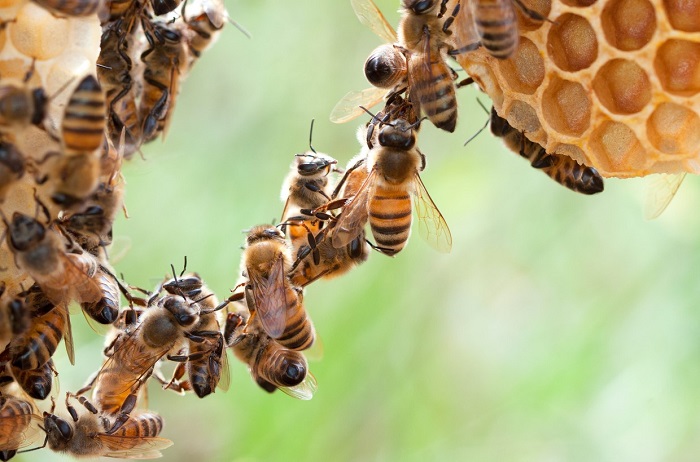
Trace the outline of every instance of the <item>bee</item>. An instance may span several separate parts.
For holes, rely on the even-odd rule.
[[[595,168],[581,165],[569,156],[554,153],[550,154],[540,145],[527,139],[524,134],[510,125],[507,120],[499,116],[492,106],[490,124],[490,129],[494,135],[503,138],[505,144],[512,150],[530,161],[532,167],[539,169],[556,182],[575,192],[590,195],[604,191],[604,181]]]
[[[22,294],[25,298],[25,308],[31,312],[29,327],[21,334],[13,336],[7,348],[11,366],[16,369],[27,370],[36,370],[49,362],[62,338],[64,338],[69,359],[74,364],[74,350],[71,332],[69,315],[65,307],[57,306],[48,299],[36,283],[27,291]]]
[[[99,184],[100,166],[100,160],[96,153],[82,153],[74,155],[60,155],[57,159],[56,166],[53,170],[57,179],[54,183],[54,191],[51,196],[51,199],[54,203],[63,207],[72,207],[84,203],[88,196],[94,193]]]
[[[175,103],[175,99],[179,91],[179,81],[187,62],[184,44],[181,33],[175,30],[168,29],[165,24],[157,23],[151,23],[151,28],[144,31],[150,47],[142,53],[141,59],[144,64],[143,78],[144,84],[142,99],[139,108],[139,117],[142,122],[142,134],[144,142],[152,140],[161,132],[166,133]]]
[[[249,279],[245,284],[244,295],[252,316],[258,319],[265,332],[284,347],[294,350],[303,350],[312,346],[315,338],[314,327],[303,305],[303,293],[301,288],[293,285],[289,279],[288,274],[292,264],[291,247],[287,244],[284,234],[273,225],[260,225],[252,228],[248,234],[242,260],[242,274]],[[221,308],[230,302],[240,298],[240,294],[234,294],[216,308]]]
[[[237,357],[248,365],[252,377],[261,388],[271,393],[278,388],[290,396],[304,400],[311,399],[317,388],[316,378],[309,371],[306,359],[302,353],[285,348],[271,338],[262,328],[260,324],[240,313],[228,313],[225,330],[229,345]]]
[[[29,401],[12,396],[0,393],[0,457],[4,460],[8,460],[15,455],[18,449],[31,445],[34,441],[33,434],[33,423],[36,419],[33,406]]]
[[[42,87],[30,88],[26,85],[17,85],[8,83],[0,85],[0,129],[6,129],[22,128],[31,125],[40,126],[46,116],[49,99]]]
[[[141,386],[150,375],[156,363],[170,351],[177,351],[187,337],[188,332],[199,323],[199,307],[188,302],[184,297],[177,295],[165,295],[146,309],[140,317],[136,326],[128,334],[124,333],[117,337],[113,343],[113,350],[98,373],[93,390],[93,400],[99,403],[103,410],[110,411],[120,408],[128,396],[136,395]]]
[[[330,120],[335,123],[343,123],[354,119],[365,113],[362,107],[370,108],[384,99],[387,93],[398,93],[406,90],[408,69],[405,55],[395,46],[399,40],[396,32],[372,0],[351,0],[352,8],[362,24],[366,26],[386,42],[372,51],[365,63],[364,68],[365,76],[370,83],[372,87],[359,91],[352,91],[346,94],[336,105],[332,110]]]
[[[187,38],[187,46],[193,58],[189,61],[190,68],[195,59],[200,57],[202,52],[206,50],[215,40],[220,32],[223,28],[228,15],[222,0],[212,0],[203,2],[203,11],[191,17],[187,17],[184,6],[182,13],[184,24],[191,32]]]
[[[13,184],[21,179],[25,173],[26,163],[25,159],[21,152],[12,144],[4,141],[0,141],[0,203],[2,203]]]
[[[217,386],[226,392],[230,384],[230,377],[225,343],[220,325],[213,310],[219,304],[215,296],[204,284],[200,276],[194,272],[183,277],[184,269],[179,278],[175,277],[162,284],[165,291],[173,295],[181,295],[199,305],[201,309],[199,321],[188,336],[187,345],[187,354],[167,356],[169,360],[180,362],[173,375],[173,380],[165,387],[179,390],[193,390],[198,397],[202,398],[212,393]],[[186,371],[190,380],[183,382],[179,381]]]
[[[75,457],[105,457],[146,459],[161,457],[160,451],[172,445],[172,441],[158,436],[163,428],[163,419],[158,414],[140,411],[132,414],[124,421],[113,422],[109,415],[101,412],[86,400],[80,401],[87,410],[79,415],[72,406],[66,404],[72,419],[68,420],[53,414],[54,410],[44,413],[43,423],[47,438],[46,443],[53,451],[66,453]]]
[[[125,21],[121,18],[106,25],[103,29],[100,45],[100,54],[97,61],[97,75],[101,84],[105,91],[105,98],[108,109],[108,129],[112,143],[117,145],[121,132],[125,130],[124,156],[129,157],[136,151],[140,137],[140,123],[136,106],[136,96],[132,91],[133,81],[131,75],[133,63],[129,55],[129,44]]]
[[[412,220],[411,216],[412,204],[415,208],[419,223],[419,233],[438,251],[450,252],[452,237],[444,218],[430,197],[419,175],[425,165],[424,156],[415,145],[416,137],[413,126],[403,119],[397,119],[383,125],[377,136],[378,145],[370,149],[365,164],[368,173],[366,178],[353,197],[348,199],[330,234],[331,242],[336,249],[347,245],[360,234],[368,219],[377,245],[377,249],[388,255],[394,255],[403,249],[410,235]]]
[[[119,314],[120,298],[120,294],[118,282],[115,278],[104,266],[100,264],[94,277],[95,283],[99,285],[102,294],[99,300],[92,302],[83,302],[80,304],[83,311],[93,319],[101,324],[112,324],[117,318]]]
[[[40,400],[44,400],[48,397],[52,390],[53,378],[57,373],[53,365],[53,360],[49,359],[44,365],[32,370],[23,370],[11,365],[11,371],[14,378],[21,388],[32,398]]]
[[[57,15],[62,16],[82,17],[91,15],[97,12],[98,9],[101,5],[101,0],[74,0],[70,1],[58,0],[34,0],[34,2],[51,12]]]
[[[457,11],[453,11],[451,16],[443,20],[445,6],[438,0],[402,0],[403,15],[398,30],[398,38],[406,56],[407,66],[408,87],[411,101],[415,107],[416,114],[421,114],[421,109],[435,126],[452,133],[456,127],[457,113],[456,89],[454,81],[456,76],[443,57],[443,52],[452,51],[452,47],[448,42],[448,38],[451,33],[449,27]]]

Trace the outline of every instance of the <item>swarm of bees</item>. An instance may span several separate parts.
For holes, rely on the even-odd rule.
[[[196,272],[174,270],[153,289],[134,288],[121,280],[110,265],[113,221],[123,207],[124,183],[120,171],[122,162],[140,152],[141,145],[167,134],[182,79],[230,20],[222,3],[211,0],[73,0],[17,0],[3,19],[0,58],[0,215],[4,230],[0,242],[0,315],[0,460],[9,460],[17,453],[46,448],[76,457],[155,458],[173,442],[161,436],[164,419],[148,408],[147,384],[154,381],[165,390],[205,397],[229,387],[228,349],[248,367],[252,379],[266,392],[280,391],[298,399],[311,399],[318,388],[305,355],[319,346],[316,331],[303,301],[306,288],[314,282],[345,274],[377,253],[393,258],[407,246],[415,219],[420,236],[438,251],[449,252],[453,242],[447,222],[431,198],[420,176],[426,167],[426,156],[418,147],[418,132],[426,121],[447,132],[455,132],[458,120],[457,89],[475,82],[470,78],[459,81],[451,59],[466,63],[474,53],[503,64],[514,60],[523,47],[521,25],[551,23],[548,15],[517,0],[401,0],[402,16],[396,32],[371,0],[350,0],[358,18],[386,42],[370,53],[363,70],[372,88],[347,94],[332,111],[331,120],[344,123],[367,113],[371,118],[358,129],[359,153],[341,169],[336,159],[313,148],[310,135],[308,151],[295,155],[280,195],[284,204],[279,224],[254,225],[247,233],[237,281],[233,281],[232,295],[220,301]],[[572,191],[587,195],[603,192],[603,180],[596,168],[530,139],[530,132],[499,112],[502,102],[497,100],[489,112],[490,131],[537,169]],[[69,360],[75,362],[69,303],[79,304],[89,324],[107,326],[103,363],[83,387],[60,398],[52,357],[63,339]],[[27,26],[41,21],[37,30],[67,28],[68,41],[53,43]],[[491,94],[488,78],[475,71],[476,83]],[[383,107],[373,114],[370,109],[382,101]],[[90,46],[100,53],[88,58]]]

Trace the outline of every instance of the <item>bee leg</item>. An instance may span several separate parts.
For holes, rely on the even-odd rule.
[[[186,371],[185,362],[180,362],[176,368],[173,372],[173,376],[171,378],[168,382],[163,384],[163,390],[170,389],[176,392],[181,394],[185,392],[183,385],[180,380],[184,375]],[[169,356],[168,359],[172,359]]]
[[[90,412],[94,414],[98,414],[98,410],[92,404],[88,399],[82,396],[77,396],[73,393],[67,392],[66,395],[65,405],[74,422],[78,422],[78,416],[76,411],[74,407],[70,405],[69,399],[72,398],[77,400],[81,404]]]
[[[93,387],[99,373],[99,371],[95,371],[92,375],[88,380],[88,381],[85,386],[84,386],[75,393],[76,397],[82,395],[88,391]]]
[[[128,395],[122,404],[118,412],[119,413],[112,426],[105,434],[109,435],[113,434],[127,422],[130,416],[130,412],[135,408],[137,401],[137,395],[133,393]]]
[[[461,7],[461,3],[458,1],[455,7],[448,18],[443,22],[442,31],[448,36],[452,34],[452,30],[449,30],[453,22]],[[438,18],[442,18],[447,10],[447,4],[446,6],[448,0],[442,0],[440,14],[438,14]]]
[[[526,7],[521,0],[513,0],[514,3],[520,8],[522,12],[530,18],[534,20],[541,21],[547,21],[548,19],[536,11]]]

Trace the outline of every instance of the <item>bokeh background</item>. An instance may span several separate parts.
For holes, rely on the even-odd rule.
[[[688,178],[666,213],[655,222],[643,219],[644,180],[607,180],[604,194],[586,198],[560,187],[503,146],[486,131],[464,148],[463,143],[487,121],[475,98],[489,99],[472,87],[459,91],[460,117],[456,133],[449,135],[425,123],[418,144],[429,160],[422,179],[450,225],[455,242],[451,254],[437,254],[415,234],[405,250],[393,259],[376,254],[364,265],[338,280],[316,282],[307,291],[305,302],[323,342],[323,359],[310,364],[320,386],[312,401],[300,402],[280,393],[269,395],[252,382],[245,366],[231,358],[232,385],[227,393],[219,392],[203,400],[150,388],[150,406],[165,416],[164,436],[176,442],[163,456],[168,461],[267,461],[316,460],[419,461],[432,460],[507,461],[696,461],[700,455],[700,260],[700,191],[696,178]],[[348,1],[296,2],[231,0],[226,3],[232,17],[252,33],[250,40],[233,27],[225,28],[217,45],[205,54],[184,83],[167,141],[150,144],[126,166],[128,220],[120,217],[114,232],[129,249],[115,266],[131,284],[151,287],[187,256],[190,264],[223,299],[237,278],[244,229],[279,218],[283,207],[278,192],[295,153],[306,151],[310,119],[316,118],[313,146],[345,163],[360,149],[354,135],[358,122],[335,126],[327,120],[332,107],[348,90],[367,88],[361,69],[367,54],[382,41],[358,22]],[[103,340],[78,316],[73,321],[78,363],[71,368],[61,348],[57,354],[61,391],[77,389],[99,366]],[[398,23],[398,0],[377,0],[390,22]],[[43,451],[20,456],[18,460],[69,460]]]

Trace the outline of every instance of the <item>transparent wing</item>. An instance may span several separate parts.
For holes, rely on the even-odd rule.
[[[419,229],[419,233],[432,247],[441,252],[450,252],[452,245],[452,237],[448,226],[443,216],[432,200],[417,172],[414,179],[414,203]]]
[[[375,3],[371,0],[351,0],[351,4],[355,13],[362,24],[371,29],[377,35],[389,43],[393,43],[397,42],[397,35],[395,30],[388,22]]]
[[[360,234],[367,222],[369,214],[368,209],[369,196],[372,191],[377,172],[373,169],[362,184],[355,196],[350,199],[342,209],[342,211],[336,223],[331,232],[331,243],[334,248],[340,248],[348,244]]]
[[[308,372],[304,381],[298,385],[291,387],[284,387],[280,388],[281,391],[290,396],[297,399],[304,400],[309,400],[313,398],[313,396],[317,390],[317,382],[315,378],[311,372]]]
[[[283,334],[286,324],[286,313],[287,303],[285,283],[284,264],[283,254],[279,254],[273,262],[267,278],[263,277],[258,271],[247,270],[252,284],[253,299],[255,304],[256,315],[266,333],[273,338],[278,338]]]
[[[115,266],[118,263],[124,258],[131,247],[132,243],[131,239],[129,237],[120,235],[115,237],[109,247],[108,253],[110,258],[110,263]]]
[[[219,381],[217,387],[223,391],[227,391],[230,387],[231,378],[230,377],[230,370],[227,353],[228,350],[225,347],[223,336],[221,338],[221,368]],[[219,348],[219,346],[216,347]]]
[[[375,87],[371,87],[366,89],[358,91],[350,91],[335,105],[331,112],[330,121],[338,124],[350,121],[364,114],[364,110],[359,107],[362,106],[368,109],[377,104],[383,100],[387,90]]]
[[[470,2],[462,2],[461,6],[456,16],[454,21],[449,30],[452,32],[447,38],[448,43],[452,44],[453,50],[451,54],[455,55],[464,53],[475,50],[479,46],[480,40],[476,29],[472,10],[476,7],[476,1]]]
[[[68,358],[71,364],[71,365],[75,365],[75,351],[72,333],[72,329],[69,310],[67,306],[63,305],[56,308],[64,311],[65,317],[65,326],[63,334],[64,341]]]
[[[33,414],[20,414],[0,417],[0,428],[6,429],[13,428],[12,434],[6,436],[0,437],[0,450],[15,450],[25,448],[41,441],[42,437],[38,425],[44,421],[40,416]],[[18,398],[8,398],[12,400]]]
[[[680,173],[678,174],[662,174],[652,175],[648,177],[647,188],[644,207],[645,211],[645,218],[648,220],[654,219],[661,215],[670,203],[677,192],[687,173]]]
[[[97,434],[97,438],[107,447],[109,452],[104,454],[105,457],[123,458],[132,459],[148,459],[161,456],[158,451],[172,446],[173,442],[169,439],[158,437],[143,437],[141,436],[135,437],[116,435]]]

